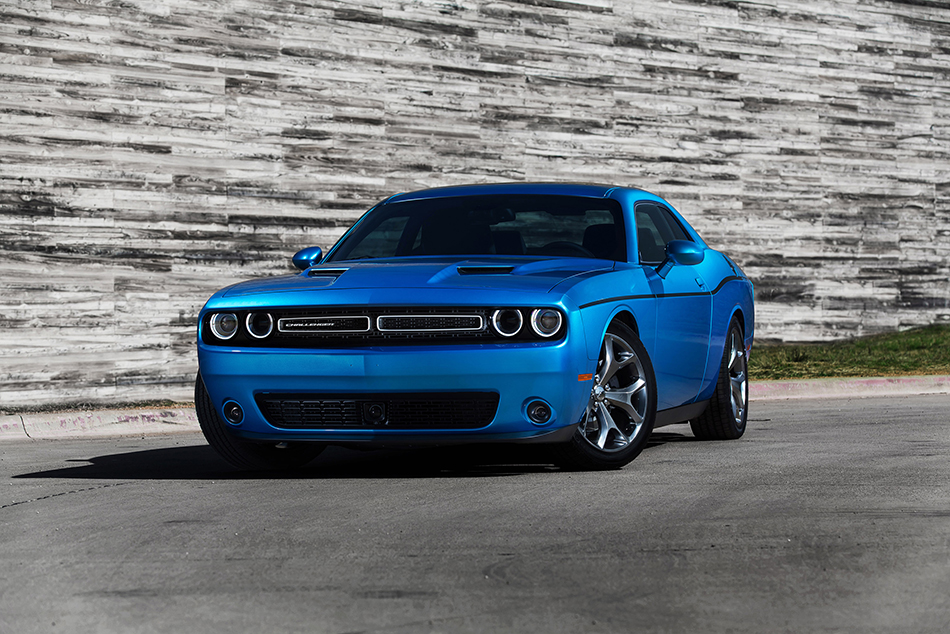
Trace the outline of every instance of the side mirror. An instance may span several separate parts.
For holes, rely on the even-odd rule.
[[[695,265],[701,263],[704,259],[704,250],[694,242],[686,240],[672,240],[666,246],[666,259],[657,267],[656,272],[659,277],[665,278],[674,265]]]
[[[299,251],[293,256],[292,260],[295,267],[301,270],[305,270],[319,263],[323,255],[320,247],[313,246],[305,248]]]

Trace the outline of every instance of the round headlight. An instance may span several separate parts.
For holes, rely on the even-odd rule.
[[[226,340],[234,336],[238,328],[238,320],[236,315],[232,313],[218,313],[213,315],[210,320],[210,327],[213,334],[219,339]]]
[[[521,330],[523,323],[523,319],[520,311],[516,309],[499,309],[494,311],[492,318],[492,324],[496,332],[505,337],[511,337],[516,335]]]
[[[531,327],[536,334],[542,337],[550,337],[556,334],[560,328],[562,323],[562,317],[559,311],[552,309],[545,308],[543,309],[536,309],[532,312],[531,321]]]
[[[270,335],[273,330],[274,321],[272,316],[268,313],[249,313],[246,318],[245,324],[248,332],[253,338],[262,339]]]

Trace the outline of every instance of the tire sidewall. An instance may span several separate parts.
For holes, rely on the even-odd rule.
[[[289,443],[286,449],[276,449],[275,444],[250,441],[241,439],[230,430],[214,406],[200,373],[196,376],[195,399],[196,412],[203,435],[214,450],[231,465],[243,470],[265,471],[293,469],[305,465],[318,455],[324,448],[323,443],[305,442]]]

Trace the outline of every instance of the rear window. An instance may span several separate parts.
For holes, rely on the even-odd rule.
[[[520,255],[562,257],[582,257],[626,261],[626,242],[621,205],[615,200],[571,196],[503,195],[427,199],[392,203],[380,206],[347,235],[328,261],[340,261],[358,259],[422,256]]]

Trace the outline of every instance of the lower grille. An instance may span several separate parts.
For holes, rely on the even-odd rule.
[[[463,392],[457,393],[359,394],[258,394],[255,401],[268,423],[279,428],[302,429],[474,429],[487,426],[494,418],[499,402],[499,394],[488,392]]]

